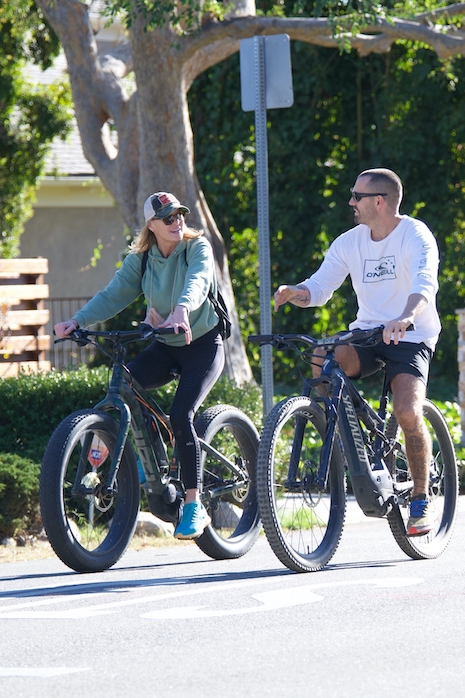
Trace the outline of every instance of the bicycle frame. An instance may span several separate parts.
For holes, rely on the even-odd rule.
[[[166,447],[159,429],[158,420],[164,424],[172,440],[173,437],[169,417],[127,371],[121,361],[116,361],[114,365],[108,391],[104,399],[95,406],[96,410],[106,412],[116,410],[119,414],[119,428],[114,458],[110,469],[107,487],[113,489],[119,466],[130,428],[132,432],[149,490],[161,495],[169,482],[170,466]],[[148,417],[153,413],[152,426],[149,432]],[[147,406],[146,414],[140,404]]]
[[[159,422],[164,425],[173,444],[174,440],[170,418],[155,401],[130,374],[123,362],[123,348],[119,348],[116,354],[107,394],[103,400],[95,406],[95,410],[106,412],[117,411],[119,415],[119,428],[114,457],[109,472],[106,488],[107,492],[114,494],[117,476],[128,435],[131,428],[146,480],[146,492],[148,496],[153,494],[162,496],[168,484],[174,480],[181,490],[184,490],[179,477],[179,470],[174,446],[172,462],[169,461],[168,452],[159,427]],[[234,491],[247,482],[243,469],[222,454],[210,444],[198,437],[202,449],[214,457],[242,479],[233,485],[224,485],[220,487],[209,487],[205,493],[209,499],[220,497],[228,491]],[[90,442],[84,450],[85,454],[90,448]],[[75,481],[80,483],[81,471]]]
[[[384,456],[393,448],[384,435],[385,419],[371,408],[347,377],[330,352],[325,358],[319,378],[305,381],[304,385],[305,395],[310,396],[311,391],[321,385],[331,386],[331,397],[320,396],[316,399],[324,403],[327,427],[323,445],[317,477],[317,486],[322,488],[326,487],[329,465],[335,440],[340,436],[347,466],[356,500],[366,516],[383,517],[390,511],[396,498],[391,475],[384,461]],[[385,411],[387,400],[387,385],[385,379],[380,404],[381,410]],[[361,426],[361,422],[366,426],[373,440],[374,448],[369,444]]]
[[[330,349],[327,344],[319,378],[304,379],[302,394],[323,405],[326,418],[326,430],[320,455],[319,465],[314,484],[322,491],[326,488],[329,474],[329,467],[335,442],[340,439],[342,452],[351,481],[355,497],[364,514],[371,517],[382,517],[389,513],[397,499],[413,488],[413,481],[402,482],[402,489],[395,488],[391,474],[384,461],[385,457],[392,452],[395,444],[384,435],[388,400],[388,384],[385,377],[378,412],[371,408],[341,368],[334,355],[334,342]],[[297,418],[295,433],[286,483],[286,487],[290,490],[300,491],[301,484],[296,478],[302,445],[305,420]],[[366,427],[367,431],[362,430],[362,424]]]

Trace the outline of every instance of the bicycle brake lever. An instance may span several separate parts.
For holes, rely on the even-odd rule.
[[[155,328],[147,323],[142,322],[138,324],[138,329],[143,332],[142,339],[147,339],[153,336],[167,334],[174,334],[174,330],[172,327],[160,328]],[[184,329],[179,327],[179,333],[184,333]]]
[[[87,339],[78,339],[81,337],[81,333],[77,330],[75,330],[71,332],[69,336],[73,338],[74,342],[75,340],[77,345],[81,347],[85,346],[89,343]]]

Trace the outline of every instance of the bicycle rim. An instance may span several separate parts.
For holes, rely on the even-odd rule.
[[[456,518],[458,498],[458,474],[453,443],[443,416],[434,404],[426,399],[423,410],[425,421],[432,443],[432,456],[430,470],[429,499],[436,519],[435,527],[431,532],[422,536],[409,537],[406,533],[406,527],[409,515],[409,496],[400,497],[398,503],[388,515],[389,525],[396,541],[403,551],[413,559],[427,559],[434,558],[441,554],[449,542]],[[386,433],[391,438],[396,438],[400,446],[395,455],[395,469],[393,473],[394,480],[400,488],[403,481],[410,479],[410,474],[403,444],[403,435],[398,427],[396,418],[392,415]]]
[[[306,396],[287,398],[274,407],[267,418],[260,440],[257,464],[257,488],[260,511],[265,532],[272,549],[280,561],[291,570],[299,572],[315,571],[321,569],[333,556],[338,546],[344,525],[346,503],[345,492],[345,477],[341,452],[335,441],[329,469],[327,485],[323,491],[319,490],[314,483],[319,463],[326,423],[324,412],[314,401]],[[290,483],[288,476],[291,456],[295,464],[295,472]]]

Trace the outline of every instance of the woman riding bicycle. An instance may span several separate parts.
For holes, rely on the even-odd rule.
[[[175,530],[175,538],[190,539],[199,537],[210,522],[210,518],[200,501],[201,473],[201,451],[193,424],[194,414],[220,376],[224,366],[224,351],[223,342],[218,326],[218,317],[208,297],[210,289],[216,295],[216,282],[212,247],[202,233],[187,226],[184,217],[191,212],[172,193],[158,192],[149,197],[144,204],[145,226],[133,243],[122,265],[105,289],[96,294],[73,318],[57,324],[54,329],[57,337],[65,337],[77,328],[105,321],[120,312],[143,293],[146,300],[148,310],[145,322],[154,327],[173,327],[174,334],[157,339],[128,364],[131,374],[143,388],[157,388],[173,380],[173,367],[181,375],[170,413],[186,494],[181,520]],[[146,272],[143,268],[144,253],[148,253],[146,260]]]

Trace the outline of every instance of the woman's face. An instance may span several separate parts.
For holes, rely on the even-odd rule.
[[[152,219],[148,222],[147,226],[155,235],[158,247],[161,253],[166,257],[173,252],[178,243],[183,239],[185,228],[185,223],[184,214],[179,210],[164,219]]]

